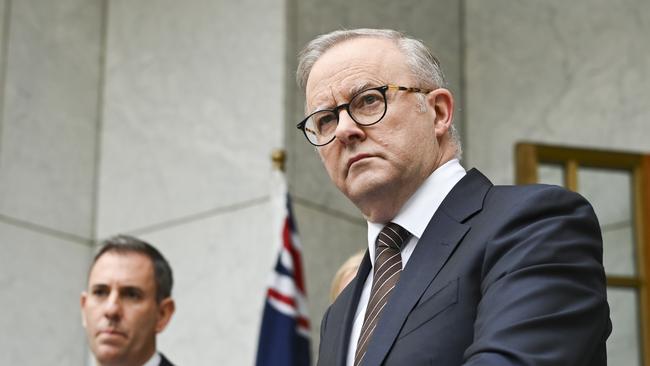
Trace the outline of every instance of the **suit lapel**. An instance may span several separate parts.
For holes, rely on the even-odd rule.
[[[160,353],[161,359],[159,366],[173,366],[173,364],[167,359],[165,357],[162,353]]]
[[[380,365],[387,355],[409,314],[427,288],[435,278],[470,228],[464,221],[482,208],[482,203],[491,184],[481,173],[473,169],[452,189],[432,218],[417,245],[399,280],[383,313],[391,315],[381,317],[370,341],[363,365]]]

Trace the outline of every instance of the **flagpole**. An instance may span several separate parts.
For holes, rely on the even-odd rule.
[[[271,220],[276,221],[273,225],[273,229],[277,234],[272,236],[279,253],[267,288],[256,357],[256,366],[311,366],[310,326],[308,314],[302,251],[291,208],[290,198],[287,191],[285,172],[286,153],[284,149],[274,149],[271,154],[273,169],[271,173],[271,201],[272,211]]]

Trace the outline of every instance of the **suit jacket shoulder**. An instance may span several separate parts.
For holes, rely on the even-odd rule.
[[[579,195],[556,186],[540,185],[518,186],[495,186],[477,170],[471,170],[450,192],[431,219],[402,273],[371,338],[363,365],[411,365],[464,366],[509,365],[606,366],[605,341],[611,330],[602,262],[602,241],[598,222],[591,206]],[[321,349],[319,353],[319,365],[344,365],[349,334],[362,286],[370,267],[369,260],[364,259],[356,278],[329,309],[321,325]]]

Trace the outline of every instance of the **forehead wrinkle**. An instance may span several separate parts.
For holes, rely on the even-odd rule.
[[[305,106],[306,112],[312,110],[316,106],[327,102],[329,107],[347,102],[353,93],[362,89],[366,86],[378,86],[400,81],[395,79],[403,75],[407,67],[403,54],[391,40],[368,38],[358,38],[340,43],[326,51],[312,66],[305,90],[306,99]]]
[[[329,87],[327,91],[320,92],[314,97],[312,102],[305,106],[306,112],[309,112],[310,106],[312,106],[311,110],[316,111],[326,109],[331,105],[331,101],[336,99],[332,87]]]
[[[355,95],[362,91],[367,90],[367,89],[381,86],[382,83],[379,83],[367,81],[367,82],[362,83],[355,86],[351,87],[349,91],[349,95]]]
[[[334,89],[339,95],[347,99],[357,92],[363,90],[366,86],[382,82],[381,79],[382,70],[376,64],[370,63],[365,63],[347,67],[337,72],[330,77],[321,81],[326,82],[334,78],[335,82],[328,85],[329,87]]]
[[[378,76],[379,72],[368,72],[369,67],[362,65],[358,65],[339,71],[318,81],[317,85],[310,89],[314,90],[319,89],[325,89],[315,93],[314,97],[306,103],[305,110],[306,112],[332,108],[340,104],[348,102],[352,96],[359,92],[368,88],[383,85],[384,81]],[[341,78],[340,73],[348,73]]]

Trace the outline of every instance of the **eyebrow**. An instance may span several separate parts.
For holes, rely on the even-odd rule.
[[[372,88],[377,87],[376,83],[372,82],[364,82],[364,83],[353,86],[348,90],[348,94],[347,95],[348,99],[350,99],[354,96],[360,92],[364,91],[364,90]],[[321,107],[320,109],[325,109]]]
[[[142,296],[145,294],[145,290],[139,287],[135,286],[123,286],[125,287],[120,287],[119,290],[120,294],[126,293],[129,292],[135,293],[141,296]]]
[[[348,99],[360,92],[370,88],[378,87],[380,85],[376,85],[376,83],[367,81],[367,82],[353,86],[348,90]],[[328,110],[332,109],[337,106],[332,107],[328,105],[321,104],[317,106],[313,110],[309,111],[306,107],[304,112],[308,115],[322,110]]]
[[[365,82],[365,83],[354,86],[349,89],[349,97],[353,96],[362,91],[373,87],[376,87],[375,83],[367,82]]]
[[[119,286],[117,290],[121,293],[124,291],[135,291],[141,293],[145,293],[144,289],[138,286],[132,285],[127,285],[123,286]],[[110,289],[111,287],[110,285],[102,283],[99,283],[91,285],[91,289],[93,290],[100,289]]]

